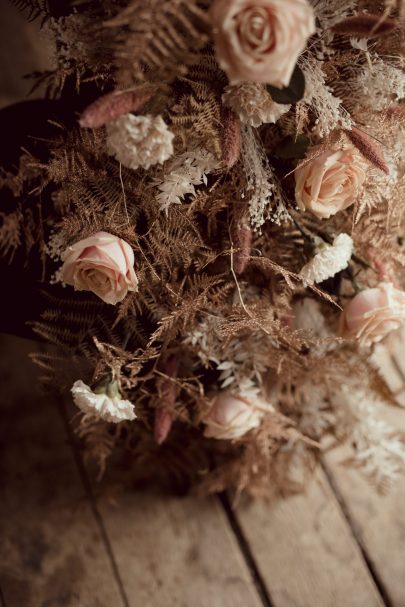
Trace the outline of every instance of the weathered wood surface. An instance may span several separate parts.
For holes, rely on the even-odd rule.
[[[131,607],[259,607],[261,603],[235,538],[217,499],[174,498],[146,493],[128,493],[120,497],[116,505],[110,505],[107,500],[101,500],[100,509],[115,552],[120,573]]]
[[[0,348],[1,482],[3,490],[0,506],[0,583],[6,607],[49,607],[60,605],[67,607],[118,607],[165,606],[259,607],[260,603],[247,567],[217,499],[180,499],[135,493],[121,494],[114,504],[106,497],[97,504],[88,482],[86,472],[69,440],[63,410],[55,397],[41,395],[35,370],[27,354],[38,347],[34,342],[1,335]]]
[[[324,607],[344,606],[363,607],[376,607],[384,605],[365,564],[358,546],[354,539],[333,493],[321,469],[310,484],[306,494],[292,497],[271,507],[261,502],[254,502],[238,508],[239,519],[273,603],[279,607],[311,607],[317,605]]]
[[[382,495],[374,491],[359,472],[341,464],[348,455],[348,446],[343,446],[325,454],[324,461],[328,475],[334,489],[342,503],[354,534],[369,561],[369,565],[375,576],[387,603],[399,607],[405,607],[405,483],[403,478],[398,480],[388,492]],[[389,351],[383,347],[379,348],[377,357],[381,370],[392,390],[396,391],[399,407],[385,407],[384,418],[393,428],[405,433],[405,409],[400,407],[405,407],[405,375],[401,376],[398,370],[401,366],[405,369],[404,351],[405,347],[405,332],[399,335],[393,335],[389,341],[390,350],[397,359],[398,365],[394,364]]]
[[[148,493],[120,493],[115,501],[107,494],[96,501],[85,471],[69,441],[70,437],[57,399],[39,394],[35,371],[26,355],[36,344],[15,338],[2,336],[0,350],[2,474],[3,499],[0,503],[0,583],[6,607],[68,606],[110,607],[167,606],[220,607],[273,605],[279,607],[320,605],[324,606],[373,607],[383,604],[357,542],[323,473],[319,472],[306,493],[269,507],[263,502],[244,504],[238,508],[232,527],[218,499],[170,498]],[[366,547],[381,576],[386,572],[392,606],[404,605],[401,593],[403,544],[397,536],[400,508],[385,513],[376,537],[366,530]],[[374,494],[368,485],[364,485],[361,492],[366,509],[372,502]],[[351,493],[344,496],[356,516],[356,490],[353,502]],[[264,592],[257,591],[253,582],[264,587]],[[391,539],[387,545],[377,537]],[[353,471],[356,484],[361,478]],[[389,565],[388,551],[395,566]]]
[[[0,345],[0,439],[1,453],[0,466],[1,482],[0,519],[0,583],[5,607],[39,607],[74,606],[93,607],[123,605],[112,561],[106,546],[106,539],[93,513],[93,505],[83,486],[59,411],[58,402],[40,394],[36,369],[27,356],[35,344],[15,338],[2,337]]]

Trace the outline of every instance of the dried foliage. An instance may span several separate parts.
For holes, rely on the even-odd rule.
[[[68,388],[79,377],[92,387],[111,377],[119,382],[124,397],[134,403],[137,420],[113,426],[85,414],[77,424],[77,433],[103,473],[111,452],[132,463],[126,474],[132,481],[162,480],[181,490],[195,484],[204,493],[232,488],[258,495],[281,495],[301,488],[314,465],[323,435],[357,441],[356,462],[381,485],[400,471],[402,440],[375,420],[380,403],[394,403],[391,392],[369,360],[369,353],[336,337],[341,308],[355,291],[378,283],[377,258],[401,284],[404,264],[405,129],[402,10],[371,0],[312,0],[319,28],[298,63],[307,83],[304,97],[296,103],[275,104],[263,87],[243,87],[243,105],[231,97],[238,94],[218,65],[212,43],[209,0],[106,0],[76,4],[62,17],[55,17],[45,1],[16,2],[33,17],[45,14],[56,40],[57,68],[43,76],[50,95],[64,95],[66,84],[73,81],[78,90],[91,81],[97,88],[96,100],[83,111],[76,127],[57,125],[57,135],[48,142],[48,161],[23,153],[18,173],[1,173],[1,184],[12,201],[0,214],[1,253],[9,260],[20,247],[47,249],[47,283],[67,247],[102,230],[125,240],[133,250],[140,289],[113,308],[92,295],[55,287],[35,331],[59,349],[56,355],[34,355],[48,380]],[[319,158],[325,150],[342,150],[351,141],[364,157],[366,183],[358,202],[327,221],[297,211],[294,195],[294,170]],[[174,154],[167,161],[131,170],[107,154],[107,125],[131,113],[161,119],[173,135]],[[202,420],[213,392],[226,389],[255,403],[259,394],[271,404],[260,427],[230,442],[205,438]],[[299,273],[313,257],[320,238],[329,244],[342,232],[351,235],[356,249],[348,268],[317,286],[306,287]],[[258,115],[249,111],[249,88],[263,105]],[[298,310],[302,305],[307,323],[300,327]],[[394,447],[391,459],[387,445],[392,438]]]

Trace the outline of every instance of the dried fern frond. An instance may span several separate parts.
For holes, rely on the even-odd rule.
[[[22,229],[22,218],[20,210],[15,212],[6,214],[1,212],[0,215],[0,254],[10,262],[11,262],[16,252],[22,243],[21,231]]]
[[[178,75],[187,71],[187,66],[195,61],[198,51],[207,43],[208,18],[205,3],[194,0],[167,0],[163,3],[158,0],[132,0],[127,7],[105,23],[105,27],[111,30],[115,38],[116,59],[120,66],[119,79],[127,86],[134,82],[146,79],[154,81],[170,80]]]
[[[49,18],[51,15],[48,4],[48,0],[11,0],[12,4],[22,11],[26,11],[29,20],[32,21],[38,18],[38,17]]]

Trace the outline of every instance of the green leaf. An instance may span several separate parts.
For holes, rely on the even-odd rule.
[[[300,159],[304,158],[307,150],[309,146],[310,142],[309,138],[306,135],[302,134],[297,136],[289,136],[282,140],[273,152],[274,156],[275,156],[281,159]]]
[[[292,104],[298,102],[303,98],[305,91],[305,77],[301,69],[296,65],[289,84],[288,87],[278,88],[270,84],[266,85],[267,90],[275,102],[281,104]]]

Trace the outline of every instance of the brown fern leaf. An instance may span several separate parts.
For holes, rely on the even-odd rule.
[[[97,128],[109,123],[121,116],[130,112],[136,111],[142,107],[151,97],[153,93],[153,88],[146,86],[141,86],[136,89],[131,91],[115,91],[105,95],[97,99],[84,110],[80,116],[79,123],[82,128]]]
[[[389,174],[390,171],[382,152],[371,137],[367,135],[353,126],[352,130],[346,130],[345,132],[347,136],[353,144],[367,160],[368,160],[375,166],[387,174]]]
[[[101,480],[106,469],[107,461],[117,442],[121,431],[125,425],[125,421],[119,428],[102,421],[91,415],[86,414],[81,417],[79,424],[75,427],[75,432],[79,438],[83,441],[86,449],[86,457],[96,463],[98,470],[97,480]]]
[[[226,83],[226,77],[219,67],[211,50],[205,50],[199,57],[197,62],[189,67],[187,77],[179,77],[175,87],[181,92],[180,101],[171,107],[170,117],[173,125],[183,131],[182,135],[188,143],[196,147],[201,146],[211,151],[219,160],[222,156],[222,148],[223,122],[221,96],[223,88]]]
[[[335,33],[343,35],[354,36],[365,38],[378,38],[389,34],[399,28],[399,23],[389,18],[385,18],[381,15],[365,14],[348,17],[329,28]]]
[[[116,38],[116,56],[122,68],[120,76],[127,83],[135,80],[169,80],[176,76],[187,72],[187,66],[195,61],[197,52],[208,42],[209,21],[206,2],[194,0],[140,0],[132,0],[127,7],[106,23],[106,28],[112,28]]]
[[[7,214],[0,212],[0,256],[4,256],[11,263],[15,253],[22,243],[21,232],[23,218],[20,211],[15,211],[15,212]]]
[[[27,11],[29,21],[33,21],[41,16],[44,19],[49,18],[51,15],[49,9],[47,0],[11,0],[12,4],[22,11]]]

